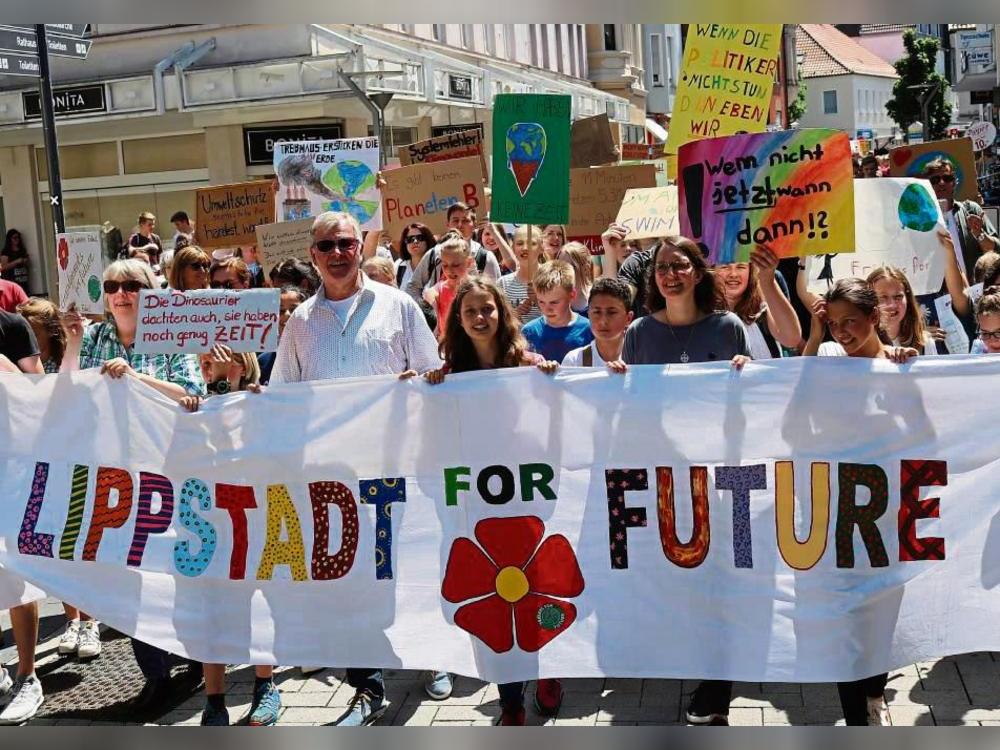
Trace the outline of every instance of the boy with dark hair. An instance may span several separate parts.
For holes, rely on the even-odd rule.
[[[620,359],[626,330],[633,319],[631,287],[623,280],[613,277],[599,277],[590,290],[588,315],[594,340],[590,344],[570,351],[561,362],[563,366],[599,367]]]

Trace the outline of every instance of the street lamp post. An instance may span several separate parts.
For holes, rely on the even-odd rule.
[[[918,96],[922,114],[923,140],[926,144],[930,139],[929,132],[929,108],[931,100],[937,93],[940,89],[941,83],[938,81],[932,84],[920,84],[908,86],[908,89],[920,92]]]
[[[370,95],[354,81],[354,77],[362,77],[374,76],[381,78],[385,76],[402,75],[404,71],[374,71],[346,72],[338,66],[338,73],[355,96],[368,108],[372,115],[373,131],[379,138],[379,163],[380,169],[384,169],[386,163],[385,132],[385,110],[394,95],[393,92],[380,92]]]

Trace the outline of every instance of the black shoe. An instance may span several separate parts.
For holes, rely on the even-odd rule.
[[[145,714],[153,713],[158,711],[162,713],[171,691],[168,678],[155,678],[147,680],[139,694],[130,704],[130,709],[136,713]]]
[[[717,696],[712,695],[713,690],[707,689],[707,682],[701,682],[693,694],[685,716],[690,725],[728,726],[728,705],[719,707]]]

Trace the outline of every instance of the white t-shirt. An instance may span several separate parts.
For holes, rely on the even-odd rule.
[[[840,344],[835,341],[829,341],[821,344],[818,351],[817,356],[847,356],[846,352]],[[929,333],[925,332],[922,355],[927,356],[934,356],[938,355],[937,347],[933,338]],[[892,346],[902,346],[899,342],[893,341]]]
[[[332,300],[328,298],[324,300],[326,305],[333,309],[342,324],[347,322],[347,317],[352,306],[360,294],[360,290],[347,298],[340,300]]]
[[[768,346],[764,334],[756,320],[752,323],[745,325],[750,352],[752,360],[766,360],[775,358]]]
[[[947,226],[953,242],[954,251],[958,264],[958,268],[964,272],[966,268],[962,250],[960,229],[957,220],[955,211],[944,211]]]
[[[397,287],[404,291],[413,275],[413,268],[409,260],[407,260],[400,258],[394,262],[394,268],[398,279],[398,270],[401,265],[406,266],[401,280]]]
[[[604,367],[606,363],[601,356],[597,347],[596,341],[595,341],[586,346],[571,350],[565,356],[562,362],[562,366],[569,367],[584,367],[583,358],[585,350],[590,349],[592,353],[593,360],[592,367]]]

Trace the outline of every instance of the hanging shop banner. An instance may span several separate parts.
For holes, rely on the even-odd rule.
[[[170,289],[141,291],[135,342],[135,352],[155,354],[195,353],[208,352],[218,343],[238,352],[254,352],[273,351],[277,350],[280,289],[229,290],[211,289],[182,292]]]
[[[854,179],[855,229],[855,252],[811,257],[807,259],[808,289],[817,294],[825,292],[837,279],[855,277],[866,278],[871,271],[882,265],[894,266],[904,271],[916,295],[939,293],[944,276],[946,257],[938,236],[938,231],[947,230],[939,204],[928,181],[912,178]]]
[[[681,233],[699,243],[707,251],[710,263],[748,262],[751,251],[758,245],[768,246],[780,257],[854,251],[854,221],[853,174],[849,138],[845,132],[829,129],[804,129],[699,140],[683,145],[678,156]]]
[[[683,144],[703,138],[711,138],[742,133],[757,133],[765,130],[778,69],[782,35],[782,24],[691,24],[686,41],[682,64],[682,72],[669,128],[666,151],[674,155]]]
[[[364,138],[329,140],[281,141],[274,144],[274,169],[279,181],[279,188],[276,198],[276,215],[279,221],[301,219],[327,211],[349,212],[364,229],[381,229],[381,200],[377,185],[377,175],[379,171],[379,138]]]
[[[569,219],[570,119],[571,97],[563,95],[535,94],[500,94],[495,97],[493,112],[493,154],[491,220],[502,223],[565,224]]]
[[[121,632],[202,662],[436,669],[500,682],[541,677],[682,677],[791,682],[850,680],[957,653],[1000,650],[1000,506],[994,441],[982,439],[1000,420],[1000,406],[990,399],[953,397],[991,391],[1000,376],[1000,361],[986,357],[927,357],[906,365],[844,357],[750,363],[736,376],[727,363],[631,368],[627,376],[580,368],[548,376],[529,368],[450,375],[442,386],[387,377],[273,386],[261,393],[212,396],[193,415],[135,378],[113,380],[94,371],[39,378],[0,374],[0,393],[7,415],[0,428],[0,566],[57,598],[70,602]],[[476,430],[455,429],[474,413]]]

